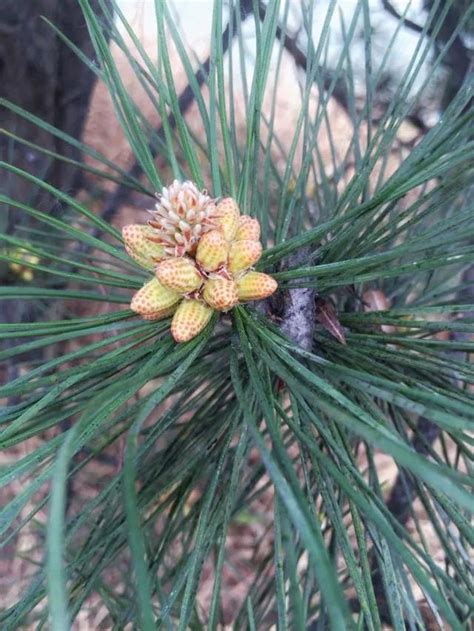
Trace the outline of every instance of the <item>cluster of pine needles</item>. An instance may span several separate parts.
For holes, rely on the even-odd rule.
[[[434,126],[424,131],[408,151],[397,152],[400,131],[470,17],[470,8],[445,45],[433,45],[453,2],[433,3],[414,53],[383,112],[375,111],[376,96],[398,44],[404,16],[376,65],[368,0],[360,0],[347,24],[334,3],[301,2],[305,71],[294,84],[301,102],[290,143],[280,140],[277,102],[289,37],[291,1],[270,0],[267,4],[214,1],[209,60],[200,63],[183,41],[168,2],[156,0],[157,57],[150,56],[114,0],[103,3],[100,19],[87,0],[80,0],[97,58],[83,60],[106,87],[137,167],[128,171],[93,149],[5,100],[1,105],[80,150],[85,159],[77,164],[87,175],[150,200],[172,179],[192,181],[215,196],[235,198],[242,212],[259,220],[264,253],[255,268],[278,280],[278,292],[261,305],[237,305],[223,324],[210,324],[192,340],[177,345],[169,333],[170,320],[144,321],[128,308],[133,294],[143,286],[147,274],[126,254],[119,229],[88,203],[5,161],[2,172],[22,178],[55,202],[55,211],[1,194],[0,203],[25,220],[13,232],[1,235],[0,259],[11,267],[11,281],[0,287],[0,300],[31,304],[29,319],[0,323],[5,382],[0,388],[0,447],[9,457],[0,471],[0,484],[9,499],[0,508],[0,538],[6,550],[27,533],[39,547],[20,552],[29,572],[17,599],[0,610],[1,631],[28,628],[66,630],[91,606],[104,608],[107,629],[218,629],[224,622],[236,629],[380,629],[388,622],[394,629],[465,628],[473,607],[470,559],[472,495],[473,350],[473,138],[472,83],[467,79]],[[235,557],[227,542],[237,523],[260,519],[252,507],[265,495],[272,503],[271,551],[256,559],[239,604],[228,614],[226,574]],[[127,61],[162,122],[154,128],[125,86],[108,38]],[[343,152],[334,140],[334,103],[343,85],[351,136]],[[364,43],[364,98],[357,93],[352,61],[353,42],[362,36]],[[97,479],[94,494],[76,494],[82,479],[109,457],[115,465]],[[329,63],[331,25],[344,20],[338,63]],[[194,116],[186,116],[176,82],[178,66],[186,78]],[[386,481],[379,465],[382,454],[391,461],[397,477]],[[204,566],[212,583],[203,597]],[[311,37],[315,21],[322,25],[318,41]],[[430,64],[430,72],[419,81],[423,65]],[[322,137],[331,149],[322,156]],[[304,328],[305,344],[295,342]],[[239,119],[238,98],[245,113]]]

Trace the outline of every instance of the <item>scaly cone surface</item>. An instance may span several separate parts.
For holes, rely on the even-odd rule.
[[[131,309],[147,320],[159,320],[173,314],[171,333],[176,342],[186,342],[200,333],[208,323],[214,311],[226,312],[241,302],[265,299],[277,289],[277,282],[270,276],[252,269],[262,255],[259,221],[247,215],[241,215],[236,201],[229,197],[217,202],[188,181],[181,183],[175,180],[170,187],[163,189],[153,214],[154,219],[146,225],[136,224],[125,226],[122,232],[127,253],[144,268],[155,273],[155,277],[136,293],[131,302]]]

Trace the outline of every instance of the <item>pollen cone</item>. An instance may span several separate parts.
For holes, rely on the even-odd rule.
[[[239,220],[237,230],[234,239],[237,241],[246,240],[259,241],[260,237],[260,225],[258,220],[248,215],[242,215]]]
[[[161,284],[168,288],[183,294],[195,291],[201,287],[203,279],[192,260],[184,257],[178,258],[169,258],[159,263],[156,269],[156,275]]]
[[[227,241],[230,241],[234,239],[238,226],[240,213],[238,205],[231,197],[222,199],[217,205],[215,224],[222,232]]]
[[[185,342],[190,340],[201,332],[209,321],[213,313],[213,309],[204,303],[197,300],[190,300],[184,299],[180,304],[174,315],[171,325],[171,334],[176,342]]]
[[[196,259],[203,269],[209,272],[214,271],[227,262],[229,246],[223,234],[220,230],[213,230],[203,235],[199,242],[196,253]]]
[[[144,285],[133,297],[130,307],[132,310],[144,317],[151,316],[155,319],[169,315],[168,310],[183,298],[180,294],[164,286],[155,278],[154,278]],[[164,314],[163,316],[156,314]]]
[[[122,234],[125,244],[125,248],[128,255],[136,261],[140,265],[146,269],[153,270],[158,262],[165,256],[165,251],[162,246],[149,240],[149,237],[153,237],[154,231],[147,225],[131,224],[123,227]]]
[[[278,286],[276,281],[270,276],[261,272],[250,271],[241,278],[238,282],[238,294],[239,300],[244,301],[258,300],[266,298],[275,292]]]
[[[204,287],[203,298],[210,306],[219,311],[226,311],[235,306],[238,302],[238,295],[237,286],[235,282],[231,280],[221,279],[209,279]]]
[[[259,241],[246,240],[242,241],[236,241],[232,243],[229,251],[228,268],[231,273],[234,274],[241,272],[249,268],[253,265],[260,259],[262,252],[262,247]]]

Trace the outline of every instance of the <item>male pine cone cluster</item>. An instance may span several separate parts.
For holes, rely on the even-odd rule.
[[[144,268],[154,272],[154,277],[135,294],[130,308],[147,320],[158,320],[172,315],[171,332],[176,342],[185,342],[196,336],[208,323],[214,310],[225,312],[242,302],[264,299],[276,291],[277,283],[271,276],[252,270],[262,253],[259,221],[247,215],[241,215],[237,203],[230,197],[217,202],[188,181],[182,183],[175,180],[170,187],[164,188],[152,213],[153,219],[146,224],[134,224],[125,226],[122,231],[127,253]]]

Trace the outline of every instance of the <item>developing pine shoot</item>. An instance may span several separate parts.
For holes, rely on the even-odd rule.
[[[154,230],[150,240],[163,246],[167,256],[180,256],[194,251],[201,236],[215,226],[216,210],[215,202],[204,192],[200,192],[193,182],[187,181],[182,183],[176,180],[168,187],[164,187],[162,193],[158,195],[158,201],[154,211],[150,211],[154,217],[148,224]]]
[[[144,268],[155,272],[155,278],[147,282],[134,296],[130,308],[146,320],[160,320],[174,313],[171,328],[172,337],[178,342],[188,341],[200,333],[209,321],[213,311],[227,312],[241,302],[263,300],[275,292],[278,284],[271,276],[252,270],[262,255],[259,221],[247,215],[241,215],[237,203],[230,197],[217,202],[199,191],[193,183],[174,181],[170,188],[164,188],[154,215],[159,218],[146,225],[133,224],[125,226],[122,231],[127,253]]]

